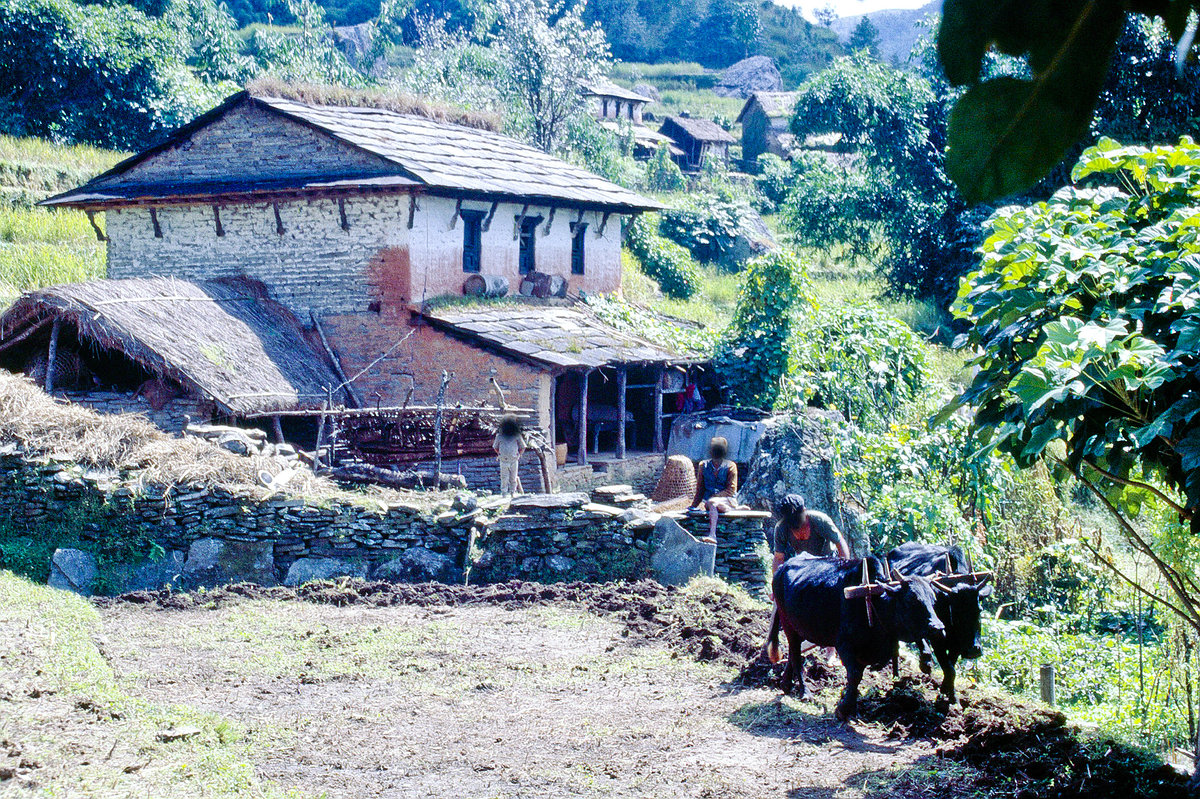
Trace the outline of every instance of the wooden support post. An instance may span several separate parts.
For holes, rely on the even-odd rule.
[[[587,437],[588,427],[587,423],[588,401],[588,387],[591,370],[587,369],[580,373],[580,395],[579,408],[577,464],[582,465],[587,465]]]
[[[314,472],[320,473],[322,466],[321,454],[325,432],[326,422],[326,412],[329,407],[328,402],[324,402],[322,408],[322,412],[319,418],[313,457],[314,461]]]
[[[413,192],[410,195],[409,210],[407,224],[407,229],[412,229],[414,225],[415,214],[419,207],[416,194],[417,193]]]
[[[278,414],[271,416],[272,422],[272,428],[276,443],[280,444],[284,443],[284,437],[281,422],[281,418]]]
[[[220,209],[219,205],[213,204],[212,208],[214,216],[215,226],[215,232],[218,237],[225,237],[225,231],[220,216]]]
[[[44,386],[46,393],[52,393],[54,389],[54,384],[55,368],[61,324],[61,319],[55,319],[52,325],[48,348]]]
[[[272,204],[276,225],[276,231],[278,235],[282,236],[285,231],[282,221],[278,202],[273,202]]]
[[[158,217],[156,208],[152,207],[149,210],[154,232],[154,236],[157,238],[163,238],[163,233]]]
[[[662,365],[658,365],[654,371],[655,376],[654,391],[654,452],[661,452],[665,450],[663,438],[663,383],[664,369]]]
[[[493,202],[490,209],[487,214],[482,223],[481,228],[483,232],[489,231],[495,214],[499,204],[498,202]]]
[[[345,199],[339,197],[337,202],[338,206],[340,226],[345,231],[349,231],[350,227],[348,221],[345,208]]]
[[[516,241],[519,239],[521,228],[524,220],[528,213],[529,208],[529,204],[525,203],[519,215],[515,217],[513,235],[513,240]]]
[[[603,237],[610,217],[612,213],[605,211],[602,217],[601,223],[598,227],[596,233],[596,237],[599,238]]]
[[[547,222],[544,228],[543,235],[545,236],[550,234],[554,220],[556,211],[556,207],[551,205]]]
[[[627,384],[627,368],[621,364],[617,369],[617,444],[616,455],[618,459],[624,459],[626,455],[626,424]]]
[[[442,439],[443,419],[446,391],[452,375],[448,371],[443,370],[439,389],[436,399],[434,440],[435,454],[434,488],[438,490],[441,486],[442,456]]]
[[[1040,689],[1042,701],[1051,706],[1056,705],[1055,686],[1055,668],[1053,664],[1042,664],[1040,668]]]
[[[98,241],[105,242],[107,238],[104,232],[99,226],[95,219],[95,210],[87,210],[86,215],[90,224],[94,231]]]
[[[456,202],[454,212],[449,227],[450,231],[456,229],[457,221],[461,215],[462,201],[460,197]]]

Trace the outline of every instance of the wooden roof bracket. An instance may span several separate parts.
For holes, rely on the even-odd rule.
[[[98,241],[104,242],[107,241],[106,234],[100,228],[95,219],[96,212],[91,209],[87,209],[85,213],[94,231]]]
[[[407,223],[407,228],[411,230],[414,226],[415,214],[419,207],[416,192],[410,192],[409,213]]]
[[[584,208],[579,208],[577,216],[575,220],[572,224],[572,232],[574,233],[578,231],[583,219],[585,212]]]
[[[513,239],[514,241],[518,240],[523,222],[527,215],[530,206],[529,203],[525,203],[522,208],[521,212],[516,217],[514,222]]]
[[[212,209],[214,217],[215,227],[215,233],[217,237],[225,237],[225,231],[220,216],[220,208],[218,204],[213,204]]]
[[[274,201],[272,204],[276,226],[276,231],[278,235],[282,236],[285,231],[282,221],[278,202]]]
[[[345,206],[345,201],[344,197],[339,197],[337,200],[340,226],[343,231],[349,231],[350,227],[346,213]]]
[[[602,217],[601,223],[598,228],[595,236],[600,239],[604,235],[608,221],[611,215],[611,211],[605,211]]]
[[[158,217],[156,208],[150,206],[150,215],[153,227],[155,238],[163,238],[163,232]]]
[[[551,205],[549,212],[547,221],[543,233],[544,237],[549,235],[555,218],[556,206]]]
[[[482,231],[486,232],[490,229],[492,221],[500,203],[498,201],[494,201],[491,206],[481,226]]]
[[[453,231],[456,227],[459,217],[460,219],[463,200],[460,197],[456,202],[455,208],[450,222],[449,229]]]

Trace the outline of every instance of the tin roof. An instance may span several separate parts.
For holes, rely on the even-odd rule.
[[[163,144],[128,159],[84,186],[43,202],[47,205],[103,205],[116,188],[112,179],[163,150],[183,144],[195,132],[242,102],[251,102],[273,113],[308,126],[354,148],[375,155],[400,178],[412,181],[409,185],[438,193],[478,195],[536,203],[562,202],[621,211],[654,210],[662,205],[547,153],[497,133],[412,114],[373,107],[316,105],[277,97],[255,96],[242,92],[180,130]],[[379,187],[379,173],[356,180],[353,176],[337,175],[338,188]],[[204,185],[190,186],[176,182],[167,187],[176,194],[204,195]]]

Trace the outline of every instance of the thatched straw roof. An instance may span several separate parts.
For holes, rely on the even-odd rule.
[[[121,352],[150,372],[182,384],[188,391],[212,400],[226,413],[234,416],[275,411],[318,408],[327,397],[327,389],[340,385],[329,364],[309,343],[298,320],[285,307],[267,298],[262,285],[244,278],[196,283],[170,277],[95,281],[50,287],[22,295],[0,318],[0,347],[58,318],[74,327],[83,341]]]

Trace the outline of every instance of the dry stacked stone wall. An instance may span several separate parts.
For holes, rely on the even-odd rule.
[[[184,587],[250,579],[260,582],[293,582],[318,576],[356,575],[385,579],[469,579],[473,584],[518,578],[550,581],[569,579],[604,580],[646,576],[656,516],[643,509],[593,502],[587,494],[528,495],[512,499],[463,495],[437,506],[400,501],[316,499],[284,494],[243,495],[208,486],[143,486],[135,478],[49,458],[28,457],[9,445],[0,448],[0,521],[0,548],[54,532],[78,534],[81,548],[115,535],[148,548],[151,541],[164,550],[154,563],[130,564],[102,587],[108,592],[175,585]],[[762,560],[753,561],[762,537],[762,513],[729,516],[723,523],[717,566],[718,573],[755,591],[765,580]],[[703,534],[704,519],[682,515],[685,528]]]

